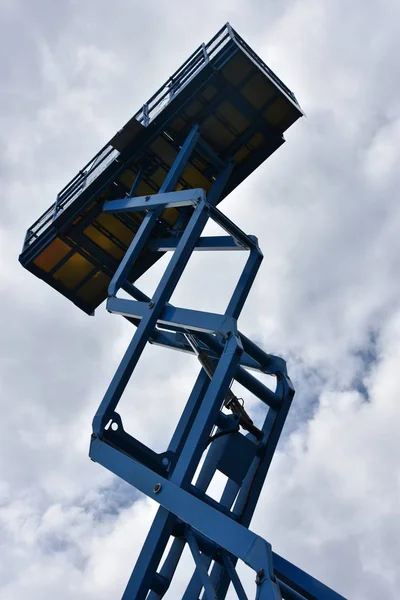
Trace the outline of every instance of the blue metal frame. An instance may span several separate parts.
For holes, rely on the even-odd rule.
[[[216,208],[219,198],[228,184],[233,164],[221,164],[220,173],[208,195],[201,188],[172,192],[200,138],[198,128],[193,126],[158,194],[144,197],[130,197],[105,203],[104,210],[113,214],[145,211],[144,219],[110,283],[107,309],[129,319],[137,328],[94,418],[90,457],[159,503],[159,509],[124,593],[123,600],[155,600],[163,597],[170,585],[184,548],[187,543],[194,560],[194,571],[182,600],[198,600],[203,589],[203,598],[223,600],[231,582],[239,600],[246,600],[247,596],[235,568],[239,559],[255,571],[256,598],[260,600],[344,600],[339,595],[272,552],[270,544],[248,528],[292,401],[294,393],[283,359],[266,353],[238,330],[237,321],[263,258],[255,237],[247,235]],[[120,415],[116,411],[120,399],[147,342],[197,355],[202,367],[168,447],[161,455],[156,453],[125,432]],[[249,256],[224,315],[173,307],[169,300],[194,250],[248,250]],[[169,251],[174,253],[151,299],[129,282],[129,276],[140,253],[147,248],[160,252]],[[261,430],[256,428],[231,391],[232,380],[237,380],[269,407]],[[184,207],[188,218],[183,231],[176,228],[176,237],[166,240],[154,238],[154,227],[163,209],[173,206]],[[207,487],[218,470],[229,477],[220,500],[216,500],[207,495]],[[277,380],[277,390],[273,391],[248,372],[248,368],[274,375]],[[218,223],[227,235],[212,237],[200,237],[209,217]],[[159,562],[172,535],[173,542],[162,566]],[[132,299],[117,298],[120,288],[130,293]],[[194,483],[193,478],[204,454],[206,458]],[[232,409],[232,414],[223,411],[223,407]]]
[[[222,64],[231,54],[237,52],[239,48],[277,87],[300,111],[301,109],[294,94],[248,45],[238,33],[227,22],[207,44],[202,44],[168,80],[140,109],[133,118],[147,128],[178,94],[182,93],[189,83],[197,76],[202,73],[211,62],[215,69]],[[50,224],[59,218],[80,194],[85,190],[111,166],[120,159],[120,152],[113,147],[112,140],[98,152],[58,194],[55,202],[27,231],[24,243],[25,250],[47,230]],[[203,151],[207,146],[203,140],[200,145]],[[215,155],[216,164],[221,163],[221,158]],[[235,102],[241,101],[240,95]]]

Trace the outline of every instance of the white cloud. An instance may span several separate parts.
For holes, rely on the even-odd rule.
[[[280,7],[258,2],[190,5],[186,3],[135,5],[121,0],[111,3],[39,2],[2,3],[3,72],[0,171],[3,194],[0,262],[2,311],[0,461],[0,600],[58,598],[62,599],[120,598],[156,507],[86,458],[91,419],[125,348],[131,329],[100,308],[92,320],[18,266],[16,260],[26,227],[49,205],[57,192],[192,51],[201,41],[206,40],[228,19],[295,92],[308,115],[287,134],[288,142],[220,207],[246,231],[257,235],[266,257],[239,326],[247,334],[263,342],[266,349],[286,356],[298,391],[284,441],[275,459],[253,525],[283,554],[354,600],[395,599],[399,581],[399,514],[397,366],[400,360],[398,171],[400,90],[396,77],[398,50],[398,6],[390,0],[378,3],[292,2]],[[198,367],[185,356],[178,358],[151,347],[121,405],[131,428],[145,441],[161,449],[179,414]],[[217,271],[213,257],[199,255],[176,293],[176,303],[221,310],[238,271],[237,255],[219,259]],[[145,283],[150,290],[158,275],[150,273]],[[178,590],[183,586],[183,572],[178,574]]]
[[[357,391],[333,391],[322,393],[316,413],[310,421],[299,426],[276,457],[263,504],[264,512],[258,511],[256,523],[275,543],[275,548],[304,568],[310,570],[352,598],[377,597],[377,589],[384,596],[395,597],[393,591],[398,584],[398,570],[400,519],[399,503],[400,481],[395,467],[400,451],[397,429],[400,413],[397,401],[396,370],[400,356],[400,316],[398,312],[383,330],[379,345],[379,359],[365,382],[369,395],[368,403]],[[349,568],[349,559],[353,567]]]

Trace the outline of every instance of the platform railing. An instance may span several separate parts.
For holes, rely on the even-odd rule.
[[[262,71],[299,107],[295,96],[234,30],[228,22],[209,42],[198,47],[186,61],[142,107],[133,117],[146,128],[162,111],[208,63],[217,57],[221,51],[232,39]],[[66,208],[119,156],[119,152],[108,142],[79,172],[59,193],[55,202],[28,230],[25,238],[23,251],[40,236],[51,223],[55,221]]]
[[[78,173],[59,193],[56,200],[27,231],[24,242],[23,251],[38,238],[46,229],[81,193],[91,183],[118,157],[120,153],[108,143],[86,166],[81,169]]]
[[[182,91],[182,90],[202,68],[210,62],[233,37],[233,29],[227,24],[206,44],[199,46],[187,60],[169,79],[142,107],[135,116],[138,121],[147,126],[176,95]],[[171,88],[173,92],[171,97]]]

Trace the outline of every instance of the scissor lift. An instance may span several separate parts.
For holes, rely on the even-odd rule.
[[[225,599],[230,583],[240,600],[248,598],[235,568],[239,559],[255,571],[255,598],[265,600],[339,600],[343,598],[275,553],[268,542],[248,529],[294,394],[284,360],[263,351],[238,329],[238,319],[263,258],[256,238],[245,234],[218,209],[217,204],[282,144],[284,131],[303,115],[295,97],[228,24],[206,45],[202,45],[171,78],[58,195],[55,203],[27,232],[20,262],[90,315],[107,298],[107,310],[124,316],[137,328],[94,418],[89,457],[161,504],[125,591],[123,600],[156,600],[166,595],[186,544],[194,559],[193,573],[182,600]],[[163,453],[156,453],[126,432],[116,407],[147,343],[190,353],[200,362],[201,370],[169,444]],[[248,251],[248,258],[224,315],[175,307],[169,301],[193,251]],[[258,428],[230,387],[235,380],[268,407],[263,425]],[[134,284],[166,251],[173,254],[154,294],[150,298]],[[206,493],[213,477],[219,471],[228,479],[219,502]],[[201,236],[210,218],[224,231],[219,236]],[[250,370],[275,376],[275,391],[263,384]]]

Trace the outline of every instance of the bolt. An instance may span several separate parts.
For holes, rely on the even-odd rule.
[[[255,581],[256,585],[260,585],[261,582],[264,576],[264,569],[260,569],[257,573],[256,575],[256,579]]]
[[[97,438],[96,434],[94,433],[91,434],[91,439],[93,440]]]
[[[154,306],[154,302],[152,301],[150,301],[148,305],[149,308],[152,308]]]
[[[146,196],[145,199],[146,202],[150,200],[150,196]]]
[[[153,489],[153,492],[156,494],[160,492],[162,488],[162,487],[161,483],[157,483],[157,485],[156,483]]]
[[[232,333],[231,331],[228,331],[225,336],[225,340],[226,338],[227,340],[231,337]]]

